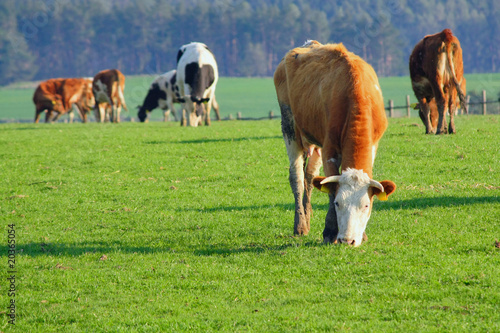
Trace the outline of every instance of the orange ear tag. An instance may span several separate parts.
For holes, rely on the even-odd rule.
[[[382,201],[384,201],[388,200],[387,194],[384,192],[380,192],[377,194],[377,198]]]
[[[330,191],[329,187],[328,187],[324,185],[322,185],[320,191],[326,193],[328,193],[329,195]]]

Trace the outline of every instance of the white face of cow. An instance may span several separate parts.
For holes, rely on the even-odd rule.
[[[338,230],[337,241],[341,243],[347,243],[354,246],[359,246],[362,242],[364,232],[371,214],[373,199],[375,193],[381,200],[386,200],[387,196],[393,192],[395,188],[395,184],[389,181],[382,182],[388,185],[387,194],[384,190],[384,186],[380,183],[372,179],[365,173],[361,170],[351,169],[347,169],[339,176],[326,177],[321,183],[324,186],[330,183],[337,183],[336,190],[334,194],[335,198],[334,202],[337,219]]]

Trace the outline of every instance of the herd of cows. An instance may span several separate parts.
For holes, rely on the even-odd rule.
[[[148,113],[158,107],[164,110],[166,121],[171,111],[177,121],[177,112],[174,107],[174,103],[180,103],[182,107],[180,118],[182,125],[196,127],[204,121],[206,125],[210,125],[210,113],[212,106],[220,120],[219,107],[215,97],[215,89],[218,79],[218,68],[214,55],[205,44],[193,42],[182,46],[179,50],[177,56],[177,68],[162,75],[155,79],[145,97],[143,105],[139,106],[138,118],[143,122],[147,121]],[[40,83],[36,89],[33,98],[35,106],[35,123],[38,123],[41,114],[45,112],[45,122],[55,122],[61,115],[69,113],[71,123],[74,119],[73,110],[76,109],[83,122],[87,122],[90,111],[94,109],[96,121],[101,122],[120,122],[121,107],[128,111],[124,98],[125,77],[118,69],[109,69],[97,73],[94,78],[62,78],[50,79]]]
[[[295,201],[294,234],[303,235],[309,232],[312,212],[311,195],[314,187],[329,195],[329,206],[323,233],[323,242],[344,243],[358,247],[366,238],[365,229],[371,214],[374,196],[384,200],[395,191],[396,185],[391,180],[377,181],[372,178],[372,169],[379,142],[388,125],[381,89],[376,74],[371,66],[358,56],[350,52],[341,44],[322,44],[316,41],[308,41],[302,46],[290,50],[280,62],[274,74],[274,82],[281,113],[282,131],[290,164],[289,179]],[[463,75],[462,51],[458,40],[448,28],[439,33],[426,36],[415,46],[409,61],[411,83],[418,102],[419,113],[428,134],[455,133],[454,118],[459,103],[465,109],[465,79]],[[197,126],[203,122],[210,125],[210,113],[212,106],[220,120],[219,110],[215,95],[218,73],[215,57],[204,43],[191,43],[180,47],[177,57],[177,68],[160,76],[154,80],[138,113],[141,122],[147,121],[148,113],[158,107],[164,110],[167,119],[170,112],[178,119],[173,103],[181,103],[181,126]],[[35,122],[38,122],[41,113],[46,111],[46,121],[53,121],[60,115],[71,111],[74,106],[85,123],[89,111],[94,108],[96,120],[118,122],[121,108],[126,106],[123,96],[125,78],[117,69],[99,72],[94,78],[70,79],[53,79],[42,82],[36,90],[33,100],[36,106]],[[319,171],[323,164],[325,177],[319,177]],[[445,124],[447,112],[450,116],[449,125]]]

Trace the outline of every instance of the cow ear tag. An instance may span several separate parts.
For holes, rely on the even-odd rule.
[[[326,193],[328,193],[329,195],[330,191],[330,190],[328,186],[322,185],[320,191]]]
[[[55,105],[57,103],[54,101],[52,101],[52,104]]]
[[[376,195],[379,200],[384,201],[388,200],[387,194],[384,192],[380,192]]]

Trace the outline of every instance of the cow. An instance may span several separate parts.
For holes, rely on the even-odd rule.
[[[168,121],[170,113],[171,111],[176,121],[178,120],[176,109],[173,104],[176,103],[180,103],[175,95],[176,77],[176,70],[174,69],[157,77],[152,83],[142,105],[138,107],[138,117],[141,122],[147,121],[148,114],[153,110],[158,107],[164,111],[164,121]]]
[[[448,132],[451,134],[456,132],[454,121],[454,117],[456,110],[456,100],[458,95],[461,107],[467,112],[465,93],[466,89],[463,74],[463,70],[462,51],[459,40],[453,35],[451,29],[444,29],[442,32],[432,35],[425,36],[422,40],[417,43],[410,56],[409,61],[410,76],[412,83],[412,87],[419,104],[421,117],[426,128],[426,134],[445,134],[447,130],[446,127],[446,111],[449,110],[450,118]],[[438,109],[437,129],[433,128],[429,104],[434,99]]]
[[[437,127],[439,116],[438,109],[435,98],[433,98],[428,102],[429,110],[429,117],[430,125],[432,129],[431,132],[434,133],[437,131]],[[454,116],[458,114],[457,103],[460,103],[458,96],[455,97],[455,102],[449,101],[448,108],[448,113],[450,110],[454,110]],[[426,118],[420,107],[420,103],[415,103],[414,109],[419,110],[419,117],[425,125]],[[466,91],[466,80],[464,76],[461,85],[462,91]]]
[[[99,122],[109,121],[117,123],[120,121],[120,117],[121,107],[128,111],[124,98],[125,76],[117,69],[102,70],[94,76],[92,89],[95,99],[95,112],[96,120]]]
[[[371,213],[374,195],[384,200],[395,191],[396,186],[391,180],[377,181],[372,179],[372,169],[379,141],[387,127],[387,123],[382,94],[374,69],[359,57],[349,51],[341,44],[321,44],[316,41],[308,41],[303,46],[290,50],[281,61],[274,74],[274,82],[282,117],[281,126],[289,161],[289,180],[295,202],[294,235],[306,235],[309,231],[312,212],[311,199],[313,187],[329,194],[329,206],[325,221],[323,239],[325,243],[338,242],[358,246],[366,239],[365,229]],[[322,164],[326,177],[318,176]]]
[[[40,83],[36,89],[33,98],[36,110],[34,123],[38,123],[42,112],[46,112],[46,122],[56,122],[61,115],[68,113],[72,124],[74,118],[73,109],[76,108],[83,122],[87,122],[87,114],[94,105],[94,100],[92,92],[92,78],[57,78],[50,79]],[[54,117],[51,116],[55,113]]]
[[[220,119],[219,109],[214,97],[216,85],[218,80],[218,70],[217,63],[213,54],[205,44],[197,42],[194,42],[181,46],[177,55],[177,84],[176,97],[182,104],[181,126],[198,126],[204,120],[206,125],[210,125],[210,112],[213,105],[217,115],[217,119]]]

